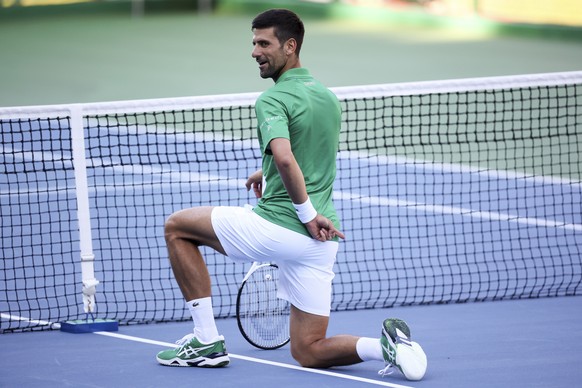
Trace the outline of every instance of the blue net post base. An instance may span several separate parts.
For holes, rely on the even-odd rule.
[[[92,316],[87,315],[87,319],[84,320],[82,319],[63,322],[61,324],[60,330],[64,332],[73,333],[88,333],[104,331],[112,332],[113,331],[118,331],[118,323],[116,320],[106,319],[96,319]]]

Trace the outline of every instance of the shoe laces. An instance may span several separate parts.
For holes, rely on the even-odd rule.
[[[392,374],[394,372],[392,364],[387,364],[386,367],[377,372],[382,377]]]
[[[181,347],[182,347],[187,344],[195,337],[194,333],[189,333],[191,334],[188,334],[183,337],[175,342],[175,343]]]

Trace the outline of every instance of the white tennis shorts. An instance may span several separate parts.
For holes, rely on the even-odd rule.
[[[331,303],[332,283],[334,276],[333,267],[339,246],[338,242],[332,241],[322,242],[272,223],[253,212],[251,205],[243,207],[227,207],[221,206],[213,208],[211,220],[214,230],[228,257],[237,262],[275,262],[279,268],[279,275],[278,296],[288,301],[297,308],[308,313],[325,316],[329,316]]]

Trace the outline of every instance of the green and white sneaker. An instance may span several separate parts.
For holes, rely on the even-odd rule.
[[[229,359],[224,340],[221,335],[217,341],[207,344],[202,343],[192,334],[188,334],[180,340],[176,342],[179,346],[174,349],[170,349],[159,352],[156,357],[158,362],[163,365],[170,366],[188,366],[212,368],[225,366],[229,364]]]
[[[384,376],[392,373],[391,369],[394,365],[409,380],[419,380],[424,377],[427,367],[427,359],[423,350],[419,344],[411,340],[410,330],[407,324],[403,320],[392,318],[384,320],[381,335],[381,343],[383,355],[386,365],[384,369],[379,371],[380,376]]]

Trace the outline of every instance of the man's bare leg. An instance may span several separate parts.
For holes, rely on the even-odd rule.
[[[184,297],[187,301],[211,296],[211,284],[208,269],[200,251],[200,246],[208,246],[223,254],[224,250],[215,233],[211,221],[211,214],[213,207],[198,207],[179,211],[171,215],[165,223],[165,235],[170,261],[174,275]]]
[[[165,223],[165,235],[170,261],[175,278],[182,292],[194,323],[194,331],[178,341],[180,347],[163,351],[157,354],[157,360],[161,365],[177,366],[220,367],[228,365],[230,361],[226,349],[223,337],[219,335],[214,319],[212,305],[210,276],[205,262],[200,250],[199,246],[208,246],[224,254],[224,250],[217,238],[212,226],[211,219],[212,207],[201,207],[182,210],[171,215]]]
[[[329,317],[311,314],[301,311],[292,305],[290,318],[291,350],[292,355],[303,367],[326,368],[333,366],[350,365],[362,362],[356,351],[356,344],[360,337],[348,335],[340,335],[326,338],[326,334],[329,321]]]

